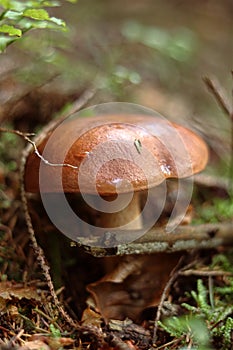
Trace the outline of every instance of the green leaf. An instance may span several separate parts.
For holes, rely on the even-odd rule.
[[[24,17],[28,17],[36,20],[48,20],[50,19],[49,15],[47,11],[43,9],[28,9],[24,11],[23,14]]]
[[[52,337],[56,338],[60,338],[61,336],[60,330],[56,328],[55,327],[53,324],[50,324],[50,327],[49,327],[52,334]]]
[[[0,53],[5,51],[6,47],[17,40],[23,36],[23,34],[32,29],[59,29],[63,31],[66,30],[66,23],[62,19],[54,17],[50,17],[49,13],[43,7],[50,7],[61,6],[61,1],[57,0],[0,0]],[[73,3],[77,0],[65,0]],[[1,33],[5,33],[2,36]]]
[[[22,16],[22,12],[12,11],[14,10],[9,10],[5,12],[4,17],[5,19],[9,19],[14,21],[16,22],[20,20]]]
[[[50,7],[55,7],[60,6],[60,1],[50,1],[38,0],[40,1],[36,0],[38,1],[28,1],[26,2],[27,8],[33,8]]]
[[[22,11],[26,6],[24,5],[26,4],[19,1],[9,0],[0,0],[0,6],[1,6],[6,9],[18,11]]]
[[[50,21],[54,23],[59,26],[65,27],[66,25],[66,23],[61,19],[54,17],[50,17],[49,20]]]
[[[14,26],[3,24],[5,25],[0,26],[0,32],[8,34],[10,36],[16,36],[21,37],[22,35],[22,31],[19,29],[14,27]]]
[[[7,49],[5,48],[13,42],[17,40],[17,38],[13,38],[15,39],[5,36],[0,36],[0,53],[2,53]]]
[[[35,28],[55,28],[55,26],[51,25],[50,25],[46,22],[50,22],[55,24],[56,26],[65,27],[66,25],[64,21],[58,18],[54,17],[49,17],[49,15],[47,11],[43,9],[28,9],[23,12],[24,17],[30,18],[37,21],[36,23],[30,23],[31,26]]]

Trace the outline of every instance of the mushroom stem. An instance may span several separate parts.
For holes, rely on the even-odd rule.
[[[127,229],[141,229],[143,224],[142,219],[140,201],[140,192],[135,192],[129,204],[122,210],[111,213],[102,212],[98,220],[98,226],[111,229],[112,228],[119,228],[123,226],[127,225]],[[104,200],[111,202],[116,198],[112,196],[110,197],[104,197]],[[124,196],[127,196],[127,194],[120,194],[121,198],[124,199]]]

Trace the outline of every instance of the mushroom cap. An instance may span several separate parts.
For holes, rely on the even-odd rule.
[[[184,127],[168,121],[159,116],[123,114],[100,115],[88,117],[81,117],[76,114],[49,131],[45,137],[37,143],[38,152],[51,164],[46,164],[32,150],[27,159],[25,167],[25,191],[30,192],[65,192],[70,193],[79,192],[92,194],[97,193],[103,196],[113,195],[120,192],[125,193],[132,191],[139,191],[159,185],[167,178],[185,178],[203,170],[208,160],[208,150],[204,141],[192,131]]]

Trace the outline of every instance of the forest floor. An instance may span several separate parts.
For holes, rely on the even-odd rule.
[[[104,1],[100,6],[93,0],[88,0],[85,4],[80,1],[74,12],[70,6],[64,5],[64,15],[72,30],[61,38],[55,33],[50,36],[35,33],[25,39],[24,43],[10,47],[0,58],[0,163],[0,349],[42,349],[46,350],[73,349],[232,349],[233,337],[233,278],[232,237],[233,229],[232,165],[232,116],[224,112],[219,98],[208,92],[202,78],[208,76],[222,85],[216,85],[216,91],[221,91],[226,105],[230,105],[232,81],[230,72],[232,68],[232,18],[233,10],[231,1],[196,1],[194,6],[182,1],[174,1],[166,4],[162,1],[124,2]],[[195,232],[202,242],[209,240],[205,249],[198,243],[187,252],[183,249],[176,252],[179,256],[178,263],[164,284],[156,303],[141,310],[140,317],[117,320],[111,318],[107,320],[92,304],[87,308],[88,293],[86,287],[103,276],[105,257],[93,257],[81,247],[73,247],[49,222],[39,198],[28,195],[31,218],[37,239],[44,252],[33,244],[27,217],[22,202],[22,173],[21,169],[22,153],[28,143],[26,133],[39,133],[52,120],[61,118],[77,107],[77,102],[85,102],[83,107],[106,102],[128,102],[154,109],[170,120],[183,124],[198,132],[208,144],[210,157],[204,175],[195,181],[192,202],[193,218],[186,227]],[[52,277],[52,287],[48,282],[50,273],[45,271],[49,265]],[[91,90],[91,96],[83,101],[83,95]],[[120,287],[130,289],[131,280]],[[6,128],[17,132],[3,132]],[[168,260],[171,253],[164,252]],[[105,286],[101,292],[104,296],[106,291]],[[83,313],[86,308],[85,319]]]

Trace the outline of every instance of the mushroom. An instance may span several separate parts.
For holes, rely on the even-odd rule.
[[[205,142],[191,130],[154,115],[130,114],[118,113],[120,114],[103,114],[91,116],[74,115],[63,122],[54,130],[50,130],[44,138],[37,143],[38,152],[43,155],[43,162],[33,151],[29,154],[25,168],[25,190],[29,192],[40,193],[47,212],[52,220],[59,229],[74,241],[88,246],[114,247],[120,242],[128,244],[141,236],[155,224],[161,214],[165,200],[155,199],[159,202],[157,212],[150,222],[144,222],[142,213],[146,205],[142,208],[141,196],[146,193],[146,201],[150,210],[151,201],[154,196],[152,189],[164,184],[166,179],[181,179],[189,177],[203,170],[207,162],[208,152]],[[76,194],[80,192],[89,207],[93,207],[95,222],[91,225],[83,220],[76,220],[73,211],[67,210],[67,205],[64,193]],[[57,197],[53,203],[48,200],[48,194],[61,194],[61,202],[66,205],[60,207],[56,215],[57,208],[60,204]],[[178,258],[171,257],[169,266],[165,269],[167,277],[174,266],[174,261]],[[92,284],[88,287],[95,300],[99,299],[95,291],[98,287]],[[149,263],[147,256],[146,263],[142,261],[143,272]],[[166,192],[163,187],[160,193],[164,199]],[[149,306],[155,298],[158,301],[158,294],[156,298],[149,297]],[[156,261],[160,263],[162,258],[161,253]],[[70,215],[70,220],[66,223],[66,215]],[[163,285],[167,279],[163,276]],[[114,281],[111,274],[110,281]],[[115,310],[113,316],[117,318]],[[101,282],[107,282],[106,278]]]
[[[122,227],[126,229],[139,229],[143,226],[140,203],[140,196],[142,192],[159,185],[169,178],[186,178],[200,171],[205,167],[208,157],[208,153],[206,145],[200,137],[188,129],[155,116],[114,114],[79,118],[75,115],[48,133],[44,139],[37,146],[38,150],[49,163],[44,162],[33,152],[28,156],[25,169],[25,188],[27,192],[43,193],[82,193],[83,197],[100,210],[98,221],[99,227],[108,228]],[[131,201],[121,210],[128,196],[132,191]],[[77,228],[74,233],[77,237]],[[109,206],[114,207],[108,211]],[[70,238],[77,240],[74,236]],[[97,200],[97,205],[93,202]],[[100,196],[92,196],[96,194]]]

